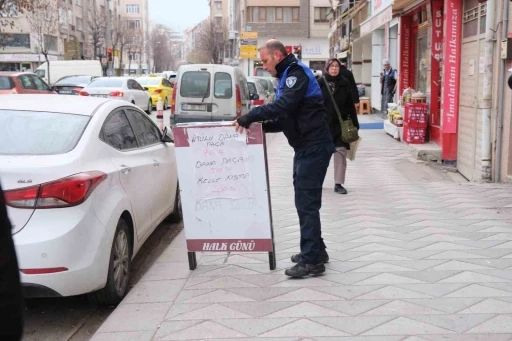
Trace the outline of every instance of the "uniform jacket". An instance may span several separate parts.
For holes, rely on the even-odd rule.
[[[280,81],[277,89],[275,102],[254,108],[247,114],[255,117],[255,121],[270,121],[262,125],[266,132],[283,132],[287,138],[290,145],[296,150],[317,144],[332,142],[326,119],[326,112],[323,99],[318,83],[310,69],[290,54],[275,67]]]
[[[359,129],[359,124],[357,114],[351,92],[351,86],[349,81],[342,76],[340,76],[335,82],[333,97],[337,104],[343,119],[344,120],[350,118],[355,126]],[[324,76],[318,80],[327,110],[327,121],[333,141],[336,147],[343,147],[350,149],[350,145],[342,141],[342,134],[340,122],[328,91],[332,91],[331,87],[326,85]]]

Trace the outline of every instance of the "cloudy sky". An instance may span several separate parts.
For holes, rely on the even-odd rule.
[[[185,30],[188,27],[196,24],[208,17],[209,13],[208,0],[149,0],[149,16],[150,20],[167,26],[173,29],[181,31]]]

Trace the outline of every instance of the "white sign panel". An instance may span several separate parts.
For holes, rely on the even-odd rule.
[[[372,0],[371,8],[372,12],[372,16],[374,16],[381,12],[385,9],[390,6],[394,3],[394,0]]]
[[[179,183],[180,187],[185,235],[189,252],[204,251],[258,251],[273,251],[269,190],[268,189],[264,136],[261,124],[252,124],[250,133],[237,133],[231,123],[213,123],[191,123],[179,125],[173,128]]]
[[[375,16],[373,16],[369,19],[364,22],[360,25],[360,35],[361,37],[379,28],[392,20],[392,7],[390,6],[383,11]]]

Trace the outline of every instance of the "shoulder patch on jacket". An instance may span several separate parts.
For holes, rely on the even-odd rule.
[[[296,83],[297,79],[298,78],[294,76],[290,76],[286,78],[286,84],[288,88],[292,88]]]

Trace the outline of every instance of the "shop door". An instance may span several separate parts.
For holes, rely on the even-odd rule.
[[[481,99],[483,88],[483,75],[479,71],[479,58],[484,55],[484,40],[480,39],[462,43],[461,58],[460,96],[458,130],[457,167],[459,172],[470,181],[480,180],[481,174],[481,144],[479,138],[481,135],[481,112],[478,108],[478,104]]]

